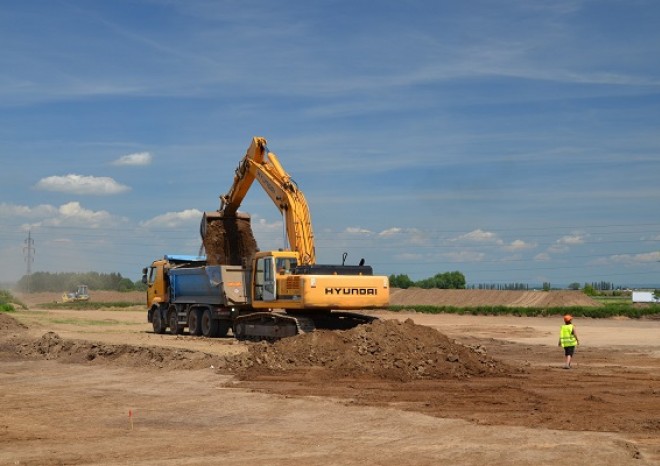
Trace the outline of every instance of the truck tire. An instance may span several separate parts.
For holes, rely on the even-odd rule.
[[[202,334],[202,328],[201,324],[202,318],[202,311],[198,309],[192,309],[189,313],[188,322],[188,326],[190,335],[198,336]]]
[[[165,333],[167,326],[163,320],[161,314],[160,309],[154,309],[152,316],[152,320],[153,330],[155,334],[161,334]]]
[[[218,320],[213,319],[212,313],[210,309],[205,309],[202,315],[201,322],[201,327],[202,335],[209,338],[214,338],[218,336],[219,326]]]
[[[168,319],[170,331],[171,335],[178,335],[183,333],[183,328],[178,322],[177,313],[175,309],[170,309],[168,313]]]

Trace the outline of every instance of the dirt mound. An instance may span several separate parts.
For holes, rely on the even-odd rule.
[[[27,329],[27,326],[17,321],[12,317],[6,314],[7,313],[0,312],[0,332],[4,334],[11,332],[23,331]]]
[[[489,290],[456,290],[412,288],[406,289],[394,289],[390,292],[390,305],[427,305],[465,307],[489,306],[527,307],[542,308],[576,306],[590,306],[597,307],[603,305],[580,291],[511,291]]]
[[[16,353],[26,357],[42,357],[49,360],[54,359],[72,363],[89,363],[106,364],[110,363],[122,366],[137,367],[149,367],[175,369],[198,369],[212,366],[216,357],[202,352],[163,347],[146,347],[127,345],[114,345],[62,339],[59,335],[53,332],[47,332],[39,340],[18,343],[15,348]]]
[[[318,331],[280,340],[273,344],[262,343],[251,346],[248,353],[226,358],[226,369],[237,372],[242,379],[250,379],[278,372],[312,368],[318,371],[318,376],[328,380],[369,375],[383,380],[408,381],[416,379],[438,379],[501,374],[513,371],[510,367],[488,356],[483,347],[469,347],[455,343],[433,328],[418,325],[409,319],[404,322],[389,320],[380,320],[345,331]]]
[[[216,265],[220,264],[233,265],[240,265],[251,262],[252,258],[257,250],[257,244],[253,234],[249,217],[238,216],[236,217],[224,217],[207,222],[205,235],[203,239],[203,243],[209,265]]]

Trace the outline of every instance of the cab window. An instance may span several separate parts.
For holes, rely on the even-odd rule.
[[[152,285],[155,282],[157,274],[157,268],[155,267],[149,267],[148,281],[148,285]]]
[[[288,275],[291,274],[293,270],[296,266],[296,260],[293,258],[276,258],[276,269],[278,274],[284,274]]]

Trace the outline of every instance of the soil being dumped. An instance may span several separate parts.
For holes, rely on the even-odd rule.
[[[209,265],[242,265],[249,264],[257,250],[257,243],[252,231],[250,217],[244,214],[240,214],[236,216],[232,216],[207,219],[206,230],[203,239],[203,243]]]
[[[513,371],[511,367],[488,356],[482,346],[471,347],[455,343],[435,329],[419,325],[409,319],[404,322],[392,320],[379,320],[344,331],[318,330],[314,332],[280,340],[273,344],[263,343],[252,345],[247,353],[226,358],[225,369],[237,372],[240,378],[247,380],[280,372],[314,369],[317,377],[330,380],[360,376],[370,376],[378,379],[404,382],[419,379],[462,378],[472,376],[499,375]]]

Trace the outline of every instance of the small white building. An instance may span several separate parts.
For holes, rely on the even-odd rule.
[[[659,303],[660,301],[654,297],[654,292],[648,291],[632,291],[632,303]]]

